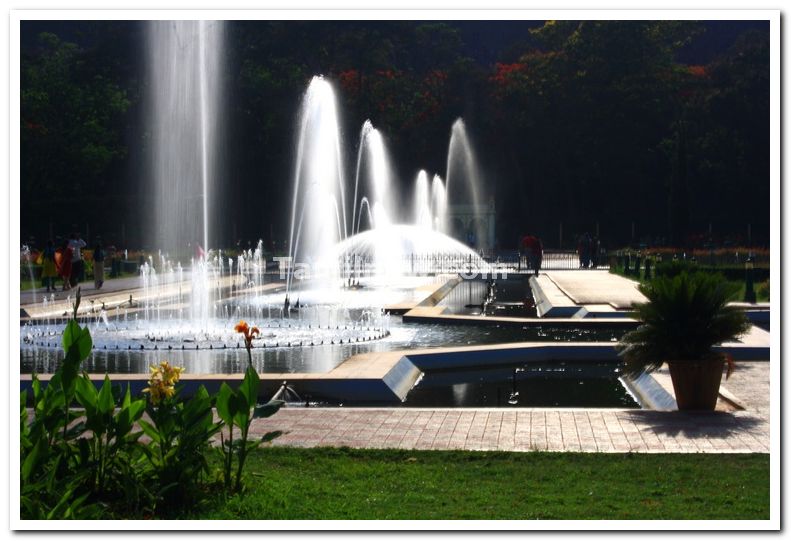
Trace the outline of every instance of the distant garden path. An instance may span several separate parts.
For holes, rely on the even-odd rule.
[[[646,302],[646,298],[637,290],[637,282],[609,272],[600,270],[575,270],[573,271],[549,271],[545,273],[561,290],[577,304],[609,304],[618,309],[629,309],[633,302]]]

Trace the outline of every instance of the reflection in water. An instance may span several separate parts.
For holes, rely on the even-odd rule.
[[[453,396],[453,405],[456,406],[467,403],[471,388],[473,384],[467,383],[458,383],[452,385],[451,388]]]
[[[620,370],[618,363],[579,362],[533,362],[486,369],[442,371],[429,371],[408,395],[404,405],[414,407],[505,407],[509,406],[522,407],[637,407],[637,404],[619,380]],[[457,392],[458,386],[463,386],[464,393]]]
[[[619,380],[620,368],[618,363],[580,362],[559,362],[528,362],[483,369],[427,371],[418,383],[408,394],[401,406],[408,407],[511,407],[630,408],[636,408],[640,406]],[[353,406],[376,405],[368,403],[351,403],[347,401],[344,405]]]
[[[437,305],[445,308],[445,313],[449,314],[470,315],[481,315],[503,317],[512,317],[535,318],[537,314],[534,301],[527,277],[521,276],[513,276],[507,279],[485,280],[478,279],[470,280],[465,280],[452,289]]]

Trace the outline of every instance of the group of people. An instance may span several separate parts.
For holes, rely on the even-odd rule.
[[[600,246],[598,238],[590,235],[590,234],[586,232],[579,236],[577,247],[577,251],[581,268],[596,268],[598,265],[598,258]]]
[[[82,250],[88,245],[76,232],[71,234],[69,239],[64,239],[57,248],[52,239],[48,240],[45,248],[40,255],[40,262],[42,266],[42,282],[48,292],[57,290],[55,283],[59,277],[62,281],[62,290],[67,291],[85,279],[85,262]],[[101,241],[97,240],[93,250],[93,269],[94,285],[95,289],[101,289],[104,281],[104,269],[105,253]]]
[[[598,238],[586,232],[578,237],[577,250],[580,268],[597,268],[600,249],[600,242]],[[543,256],[543,247],[541,239],[531,234],[523,236],[520,242],[520,257],[526,257],[528,268],[538,274],[542,264]]]

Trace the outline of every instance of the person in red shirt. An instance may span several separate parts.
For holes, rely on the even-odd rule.
[[[528,262],[528,268],[534,270],[536,275],[538,275],[542,263],[543,255],[543,246],[541,240],[537,237],[529,234],[522,238],[520,245],[522,250],[526,255]]]
[[[63,280],[63,291],[71,289],[72,267],[72,259],[73,253],[67,242],[64,241],[59,251],[56,251],[56,263],[59,275]]]

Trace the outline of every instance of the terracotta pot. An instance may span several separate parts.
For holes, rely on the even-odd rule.
[[[673,386],[679,410],[704,410],[713,411],[716,405],[721,381],[724,363],[723,358],[713,360],[689,361],[668,361]]]

